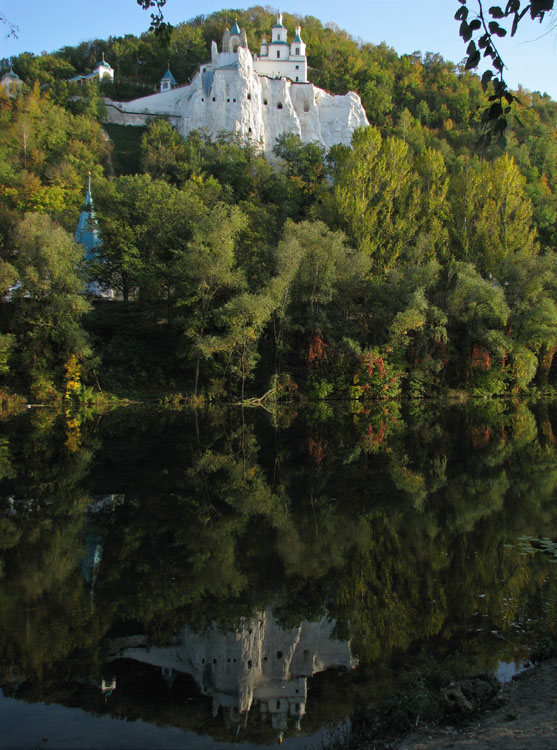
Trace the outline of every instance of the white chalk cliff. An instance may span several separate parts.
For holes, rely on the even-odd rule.
[[[273,29],[273,42],[261,46],[262,55],[252,55],[243,36],[225,33],[222,52],[218,52],[217,45],[213,41],[211,61],[200,66],[191,83],[128,102],[105,100],[108,122],[127,125],[144,125],[150,116],[164,116],[184,137],[196,129],[213,137],[224,133],[233,133],[269,155],[280,134],[291,133],[298,135],[303,143],[318,142],[328,149],[338,143],[349,145],[355,129],[369,124],[358,94],[351,92],[342,96],[334,96],[308,82],[305,46],[300,37],[298,28],[295,40],[289,45],[286,40],[286,31],[280,15]]]

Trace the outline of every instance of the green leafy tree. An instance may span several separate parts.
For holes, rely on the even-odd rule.
[[[100,261],[95,268],[98,278],[106,285],[119,289],[127,302],[133,290],[143,302],[157,302],[164,299],[169,312],[174,302],[175,287],[178,282],[174,262],[193,235],[194,225],[205,212],[196,184],[189,184],[180,189],[163,180],[152,179],[148,173],[143,175],[124,176],[98,184],[95,189],[98,218],[102,239]]]
[[[504,260],[513,256],[522,257],[534,255],[538,252],[532,205],[524,190],[524,180],[512,158],[505,155],[492,162],[473,160],[467,165],[463,165],[454,175],[451,188],[452,214],[452,245],[457,259],[472,261],[483,274],[499,277]]]
[[[505,264],[502,280],[510,313],[508,325],[513,339],[512,359],[513,377],[518,389],[522,389],[529,385],[537,371],[539,385],[547,385],[549,373],[557,346],[556,259],[554,254],[509,258]]]
[[[245,218],[239,209],[220,203],[202,217],[195,226],[191,242],[178,260],[179,270],[183,285],[180,290],[178,304],[185,316],[184,323],[186,337],[192,343],[195,363],[194,386],[194,396],[198,395],[200,365],[203,358],[209,358],[214,351],[222,346],[222,342],[212,337],[211,318],[215,305],[221,301],[221,296],[234,289],[241,289],[245,284],[244,274],[236,267],[236,247],[239,234],[245,226]]]
[[[479,395],[489,395],[504,391],[504,378],[502,367],[509,345],[504,329],[509,317],[509,310],[502,287],[496,282],[483,279],[473,265],[464,263],[457,263],[451,273],[452,277],[451,287],[446,302],[449,319],[450,340],[454,351],[459,353],[457,363],[465,372],[473,390]]]
[[[442,259],[447,256],[449,243],[448,222],[449,208],[447,197],[449,182],[446,166],[442,154],[433,148],[427,148],[415,158],[415,167],[420,180],[421,187],[420,196],[420,207],[418,212],[420,229],[416,242],[418,253],[427,257],[435,257]]]
[[[52,387],[60,389],[64,378],[64,366],[72,354],[81,360],[90,354],[90,347],[82,325],[82,316],[90,309],[84,295],[84,283],[80,271],[83,259],[83,250],[66,231],[46,217],[38,214],[28,214],[18,225],[15,237],[17,252],[15,263],[20,284],[13,296],[17,309],[14,325],[14,332],[17,337],[17,351],[20,361],[21,373],[27,385],[35,388],[40,398],[43,385],[46,392]]]
[[[374,266],[380,273],[391,268],[412,242],[417,231],[418,189],[416,177],[413,172],[407,143],[392,137],[383,140],[379,131],[372,127],[354,132],[351,151],[347,155],[340,168],[335,185],[335,193],[341,213],[347,221],[351,235],[357,243],[358,248],[371,257]]]
[[[143,170],[148,173],[155,179],[169,179],[173,182],[178,183],[184,170],[179,168],[185,160],[186,150],[184,140],[166,120],[158,119],[150,124],[141,141],[142,161]]]
[[[224,349],[228,356],[233,374],[237,374],[240,379],[240,399],[244,401],[246,379],[250,376],[259,359],[257,348],[259,338],[273,311],[274,307],[273,299],[264,291],[257,294],[245,292],[235,296],[224,307],[221,312],[221,319],[226,327]]]

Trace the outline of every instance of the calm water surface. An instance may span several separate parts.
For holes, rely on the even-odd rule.
[[[320,733],[347,720],[359,695],[371,702],[404,682],[410,671],[432,663],[509,676],[526,662],[530,647],[551,630],[556,614],[557,465],[555,436],[557,405],[491,402],[466,407],[320,407],[279,413],[217,409],[194,412],[122,409],[80,424],[40,409],[0,424],[0,748],[203,748],[272,745],[283,739],[285,748],[318,744]]]

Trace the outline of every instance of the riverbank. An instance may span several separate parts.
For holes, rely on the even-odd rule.
[[[472,748],[479,750],[555,750],[557,746],[557,658],[552,658],[517,676],[511,681],[503,684],[495,701],[473,718],[460,726],[444,726],[420,729],[390,747],[401,750],[465,750]]]

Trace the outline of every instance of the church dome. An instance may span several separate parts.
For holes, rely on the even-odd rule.
[[[109,63],[105,61],[104,54],[104,52],[103,51],[101,61],[97,63],[96,67],[103,67],[107,69],[112,69]]]
[[[20,77],[13,71],[13,67],[11,66],[10,65],[10,70],[4,74],[4,77],[8,77],[14,80],[20,80]]]

